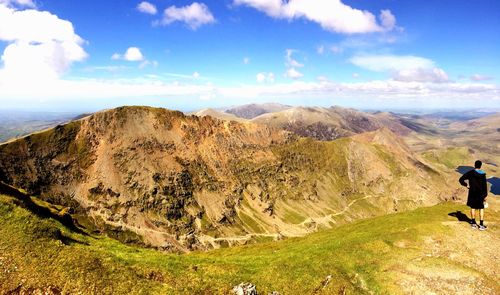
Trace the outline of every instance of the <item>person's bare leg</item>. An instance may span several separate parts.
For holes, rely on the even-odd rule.
[[[483,224],[484,216],[484,209],[480,209],[480,224],[482,225]]]
[[[475,220],[475,209],[472,209],[471,207],[471,219],[474,220]]]

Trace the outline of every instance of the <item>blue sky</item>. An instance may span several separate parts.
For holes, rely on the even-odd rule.
[[[291,0],[286,2],[278,0],[171,1],[84,1],[0,0],[0,108],[79,110],[94,110],[122,105],[152,105],[185,110],[269,101],[298,105],[339,105],[361,108],[443,108],[500,107],[500,2],[493,0],[394,1]]]

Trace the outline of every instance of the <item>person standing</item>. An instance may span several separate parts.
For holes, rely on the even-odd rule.
[[[462,186],[468,187],[469,190],[468,195],[467,204],[471,209],[471,228],[479,228],[480,230],[484,230],[487,228],[484,224],[484,203],[486,202],[487,194],[487,188],[486,173],[480,169],[482,165],[481,161],[477,160],[474,165],[475,169],[469,171],[460,177],[459,181]],[[480,223],[478,227],[475,218],[475,213],[478,208],[480,211]],[[466,179],[468,182],[467,184]]]

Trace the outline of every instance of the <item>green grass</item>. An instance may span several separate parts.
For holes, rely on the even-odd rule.
[[[165,254],[154,250],[124,245],[115,240],[102,236],[91,236],[74,233],[55,220],[39,217],[14,204],[12,197],[0,196],[0,292],[15,289],[21,281],[25,287],[39,288],[49,285],[55,286],[66,293],[80,291],[87,294],[226,294],[233,286],[246,281],[256,284],[259,292],[263,294],[276,290],[284,294],[313,294],[327,275],[334,278],[328,286],[321,290],[322,294],[337,294],[344,289],[350,294],[368,293],[367,288],[377,294],[399,293],[387,272],[391,266],[409,261],[420,254],[421,236],[446,234],[447,228],[441,224],[449,212],[457,210],[457,205],[449,203],[405,213],[391,215],[360,221],[333,229],[316,233],[303,238],[292,238],[277,242],[270,242],[188,254]],[[412,247],[405,249],[395,247],[394,243],[401,240],[411,241]]]
[[[284,221],[293,224],[299,224],[303,222],[306,218],[294,211],[290,210],[286,210],[283,219]]]
[[[266,231],[254,220],[254,217],[252,217],[240,211],[238,214],[239,217],[243,224],[249,227],[252,232],[257,233],[262,233]]]
[[[445,149],[436,150],[425,152],[422,155],[425,159],[431,162],[435,163],[439,163],[444,165],[450,169],[454,169],[459,166],[464,165],[470,164],[473,160],[472,161],[471,155],[468,148],[464,147],[449,147]]]

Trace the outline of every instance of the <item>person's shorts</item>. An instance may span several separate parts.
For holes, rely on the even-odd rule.
[[[467,202],[467,206],[468,206],[473,209],[484,209],[484,199],[482,198],[469,198]]]

